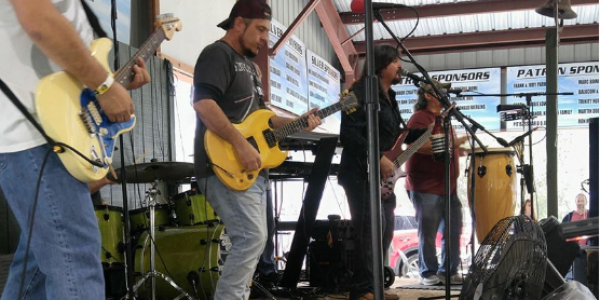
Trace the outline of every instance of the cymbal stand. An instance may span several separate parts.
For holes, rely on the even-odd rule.
[[[156,188],[158,179],[147,192],[146,190],[146,199],[149,204],[150,214],[149,219],[150,217],[150,270],[133,286],[133,291],[136,292],[141,285],[149,278],[151,281],[151,288],[152,300],[156,300],[156,276],[162,279],[178,291],[180,292],[180,296],[175,299],[181,299],[184,297],[191,300],[198,300],[190,295],[180,287],[168,276],[155,270],[155,215],[156,195],[160,195],[160,191]]]

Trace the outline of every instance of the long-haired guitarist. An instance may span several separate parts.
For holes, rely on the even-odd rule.
[[[435,160],[431,141],[427,141],[406,163],[407,178],[405,184],[416,212],[419,234],[419,262],[420,282],[425,285],[434,285],[445,279],[445,262],[438,263],[435,241],[438,230],[449,224],[445,219],[446,203],[444,198],[445,190],[444,165],[443,161]],[[451,254],[445,253],[445,247],[442,247],[442,258],[450,257],[450,266],[451,284],[462,284],[462,277],[457,272],[460,261],[460,234],[462,227],[462,216],[461,203],[456,192],[456,185],[459,172],[459,156],[463,154],[459,146],[468,140],[468,136],[456,137],[453,129],[450,128],[452,139],[450,144],[452,148],[450,172],[451,194],[451,212],[450,237],[444,236],[445,241],[451,240]],[[423,128],[434,122],[441,122],[442,116],[442,105],[436,98],[433,86],[425,83],[418,91],[418,99],[414,106],[415,111],[409,120],[408,125],[415,128]],[[441,90],[450,88],[451,83],[441,83],[433,80],[435,85]]]
[[[365,68],[360,79],[351,88],[355,93],[359,101],[360,107],[355,111],[348,114],[342,114],[340,137],[343,148],[338,179],[345,191],[351,212],[353,224],[355,229],[356,249],[354,256],[354,264],[353,287],[350,294],[350,299],[372,299],[373,295],[372,270],[371,264],[372,260],[370,225],[371,214],[369,203],[368,169],[367,165],[368,137],[367,118],[364,106],[366,102],[365,84],[366,84]],[[399,59],[399,54],[395,47],[387,45],[377,45],[375,49],[375,70],[379,83],[378,101],[380,106],[379,115],[380,166],[382,178],[388,178],[394,171],[394,165],[390,159],[382,155],[383,151],[389,150],[401,133],[404,122],[400,114],[394,91],[391,86],[400,82],[400,73],[401,63]],[[389,248],[393,236],[396,200],[394,193],[382,202],[383,234],[383,249]],[[416,140],[426,130],[410,130],[405,142],[410,143]],[[397,295],[386,291],[384,299],[398,299]]]
[[[87,184],[71,176],[43,137],[9,99],[4,93],[0,93],[0,187],[21,229],[20,239],[1,299],[105,299],[104,277],[99,255],[101,246],[99,230]],[[133,102],[125,88],[112,80],[111,76],[91,54],[88,47],[93,38],[92,30],[80,1],[24,0],[1,0],[0,5],[0,38],[3,42],[1,49],[0,77],[35,119],[34,91],[41,78],[57,71],[64,70],[84,85],[95,91],[100,105],[111,121],[128,121],[133,111]],[[129,89],[140,86],[150,80],[142,60],[134,67],[135,77]],[[29,220],[34,208],[33,229]],[[41,182],[37,184],[42,169]]]
[[[263,0],[240,0],[233,7],[228,18],[217,26],[227,31],[222,39],[204,48],[197,61],[194,72],[194,108],[198,115],[195,142],[195,165],[198,184],[208,201],[223,221],[231,238],[232,246],[216,288],[215,300],[247,299],[250,291],[248,287],[267,238],[266,213],[266,202],[267,178],[266,172],[261,172],[249,189],[240,191],[231,189],[222,183],[213,172],[205,150],[204,139],[207,129],[233,146],[235,154],[246,170],[253,171],[261,169],[261,160],[258,152],[231,123],[241,123],[250,113],[264,107],[260,82],[251,59],[257,55],[261,47],[267,47],[271,16],[271,8]],[[308,127],[304,130],[312,130],[321,123],[320,119],[312,114],[315,110],[308,112]],[[270,119],[275,129],[293,120],[276,116]]]

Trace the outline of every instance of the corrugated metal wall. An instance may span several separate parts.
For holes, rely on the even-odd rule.
[[[171,82],[167,72],[170,71],[165,61],[153,56],[147,63],[147,68],[152,78],[151,82],[138,89],[131,92],[134,101],[137,123],[132,132],[124,136],[125,167],[137,163],[147,163],[154,159],[159,162],[168,162],[173,160],[172,150],[174,146],[172,141],[174,126],[173,114],[174,106],[174,99],[167,89]],[[128,207],[131,209],[139,207],[139,199],[144,196],[144,192],[149,188],[151,184],[127,184],[128,196]],[[101,189],[102,198],[112,205],[123,207],[122,186],[116,184]],[[128,61],[135,53],[137,49],[121,44],[120,57],[122,65]],[[121,167],[120,151],[116,151],[113,160],[115,168]]]
[[[530,65],[545,65],[546,55],[545,47],[528,47],[524,48],[502,49],[472,52],[426,55],[415,56],[416,61],[428,71],[475,68],[500,67]],[[559,63],[567,63],[591,61],[599,61],[599,43],[592,43],[589,44],[562,45],[559,49]],[[414,69],[411,64],[406,64],[406,68],[412,71]]]
[[[313,11],[297,29],[295,33],[305,44],[308,49],[325,59],[334,66],[338,65],[337,58],[329,40],[319,21],[317,14]],[[284,25],[289,26],[309,2],[308,0],[270,0],[268,1],[272,8],[273,12],[273,18]]]

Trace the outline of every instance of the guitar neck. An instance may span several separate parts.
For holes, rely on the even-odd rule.
[[[301,131],[308,126],[307,116],[304,116],[281,127],[274,130],[274,134],[277,141],[279,141],[288,136]],[[322,119],[323,119],[341,110],[343,104],[339,103],[334,104],[322,109],[315,112],[315,115]]]
[[[116,72],[115,76],[115,80],[125,87],[127,87],[130,83],[133,78],[133,66],[136,65],[136,61],[138,57],[142,58],[145,61],[154,53],[159,45],[164,41],[166,37],[164,31],[161,29],[157,29],[151,36],[139,49],[131,59],[122,67]]]
[[[413,154],[431,137],[431,133],[433,128],[432,126],[429,126],[427,131],[424,133],[414,142],[403,152],[398,156],[394,162],[395,167],[398,168]]]

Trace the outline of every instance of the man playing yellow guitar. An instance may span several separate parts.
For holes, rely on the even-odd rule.
[[[99,255],[101,246],[98,226],[87,185],[71,176],[47,142],[4,93],[0,93],[0,187],[21,228],[21,236],[1,299],[105,299],[104,277]],[[96,91],[99,104],[112,121],[127,121],[133,112],[133,104],[129,94],[119,83],[110,84],[112,78],[97,60],[93,58],[88,47],[93,37],[91,28],[79,1],[23,0],[0,0],[0,38],[3,42],[0,52],[2,59],[0,66],[0,77],[32,116],[37,119],[33,96],[37,85],[41,78],[51,73],[63,70],[84,85]],[[130,87],[136,87],[150,80],[142,62],[134,70],[137,76]]]
[[[246,170],[253,171],[261,169],[261,160],[257,149],[231,124],[243,122],[250,113],[264,107],[259,77],[251,59],[257,55],[261,47],[267,47],[271,16],[271,8],[263,0],[239,0],[233,7],[228,19],[217,26],[227,31],[222,39],[206,47],[199,56],[194,70],[194,108],[198,115],[195,142],[195,165],[198,184],[210,204],[225,224],[232,243],[232,247],[217,285],[214,300],[247,299],[250,291],[248,287],[267,238],[266,211],[266,172],[261,172],[256,180],[247,190],[237,191],[225,186],[213,172],[205,151],[204,138],[207,129],[232,145],[235,154]],[[312,130],[321,123],[320,118],[311,114],[316,110],[311,110],[308,114],[306,130]],[[275,129],[294,120],[273,116],[270,120]]]

